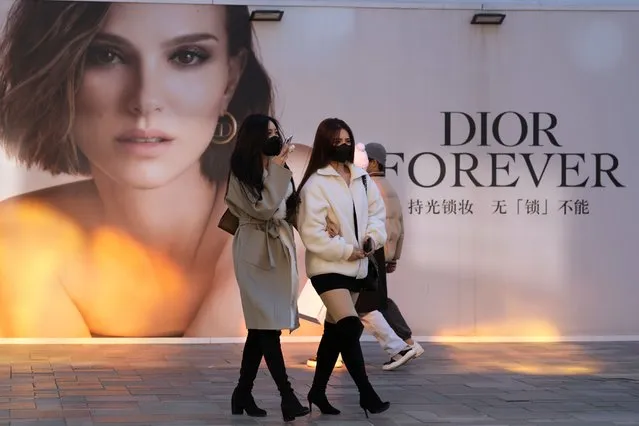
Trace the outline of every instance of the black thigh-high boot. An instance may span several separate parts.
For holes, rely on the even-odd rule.
[[[281,331],[277,330],[260,330],[260,340],[265,360],[268,368],[276,384],[281,396],[281,408],[284,421],[291,421],[295,418],[309,414],[309,409],[301,404],[295,394],[288,379],[281,347],[280,340]]]
[[[390,407],[390,402],[383,402],[379,397],[373,388],[369,380],[366,372],[364,359],[359,339],[363,331],[363,326],[359,318],[355,316],[350,316],[342,319],[336,323],[340,338],[340,353],[349,373],[357,386],[360,394],[360,405],[368,418],[368,412],[375,413],[380,413],[385,411]]]
[[[339,336],[337,332],[337,325],[325,321],[323,334],[317,350],[317,363],[311,389],[308,395],[309,411],[314,403],[319,408],[322,414],[339,415],[340,411],[331,405],[326,396],[326,391],[327,385],[339,355]]]
[[[232,414],[237,415],[243,414],[244,411],[248,416],[258,417],[263,417],[267,415],[267,412],[257,406],[252,395],[253,385],[258,372],[262,357],[261,343],[259,339],[259,334],[254,330],[248,330],[243,352],[240,371],[240,376],[238,384],[233,392],[231,402]]]

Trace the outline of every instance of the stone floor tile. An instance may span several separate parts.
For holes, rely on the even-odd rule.
[[[639,425],[639,343],[556,344],[485,344],[447,345],[425,344],[426,354],[394,372],[383,372],[380,367],[387,358],[376,343],[363,343],[369,376],[380,396],[393,402],[390,411],[366,419],[359,405],[358,393],[345,369],[336,369],[327,391],[329,399],[343,411],[341,416],[322,416],[316,411],[310,416],[296,420],[295,425],[371,425],[386,426],[422,424],[468,426],[532,426],[536,425],[581,426]],[[270,412],[266,419],[229,415],[230,395],[237,381],[242,346],[235,344],[221,345],[7,345],[2,347],[12,364],[0,366],[0,426],[35,424],[77,426],[113,425],[282,425],[278,392],[264,364],[260,369],[253,393],[259,404]],[[314,372],[304,366],[306,358],[315,351],[316,344],[284,344],[284,350],[291,383],[303,401]]]

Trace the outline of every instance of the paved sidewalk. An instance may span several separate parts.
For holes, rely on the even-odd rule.
[[[296,420],[294,424],[359,425],[411,425],[415,424],[448,425],[550,425],[573,426],[639,425],[639,344],[512,344],[425,345],[426,354],[395,372],[382,372],[380,366],[387,359],[375,343],[364,343],[370,378],[381,395],[393,403],[390,410],[367,421],[359,407],[357,393],[345,370],[339,369],[329,388],[329,397],[344,412],[338,417],[322,416],[315,412],[309,417]],[[279,396],[265,368],[260,371],[254,394],[259,404],[269,411],[269,416],[261,419],[230,415],[229,399],[238,373],[242,345],[102,345],[56,345],[34,346],[11,345],[0,347],[0,425],[162,425],[234,425],[283,424],[278,410]],[[286,344],[284,348],[293,385],[300,395],[306,395],[312,378],[312,370],[303,366],[305,359],[315,351],[316,344]]]

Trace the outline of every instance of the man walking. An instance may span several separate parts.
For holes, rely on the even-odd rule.
[[[367,171],[379,189],[385,204],[387,217],[386,221],[387,241],[385,247],[386,272],[390,274],[395,271],[401,255],[404,237],[404,224],[401,203],[398,195],[385,176],[387,151],[384,146],[378,143],[370,143],[365,146],[369,162]],[[398,307],[392,299],[388,298],[379,311],[387,323],[404,342],[414,349],[415,357],[422,355],[424,351],[421,345],[412,339],[412,332]],[[385,327],[377,320],[378,326],[374,323],[370,325],[372,329]],[[376,319],[372,317],[373,323]]]

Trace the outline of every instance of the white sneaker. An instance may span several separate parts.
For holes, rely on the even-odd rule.
[[[391,358],[388,362],[384,363],[382,367],[383,371],[390,371],[395,369],[405,364],[409,361],[415,357],[416,353],[414,349],[409,345],[407,348]]]
[[[415,351],[415,358],[420,357],[424,352],[424,348],[417,342],[416,342],[412,345],[412,349],[416,350]]]
[[[317,363],[317,359],[315,355],[307,360],[306,365],[311,368],[316,368]],[[343,366],[343,362],[340,354],[338,357],[337,362],[336,360],[335,368],[342,368]]]

